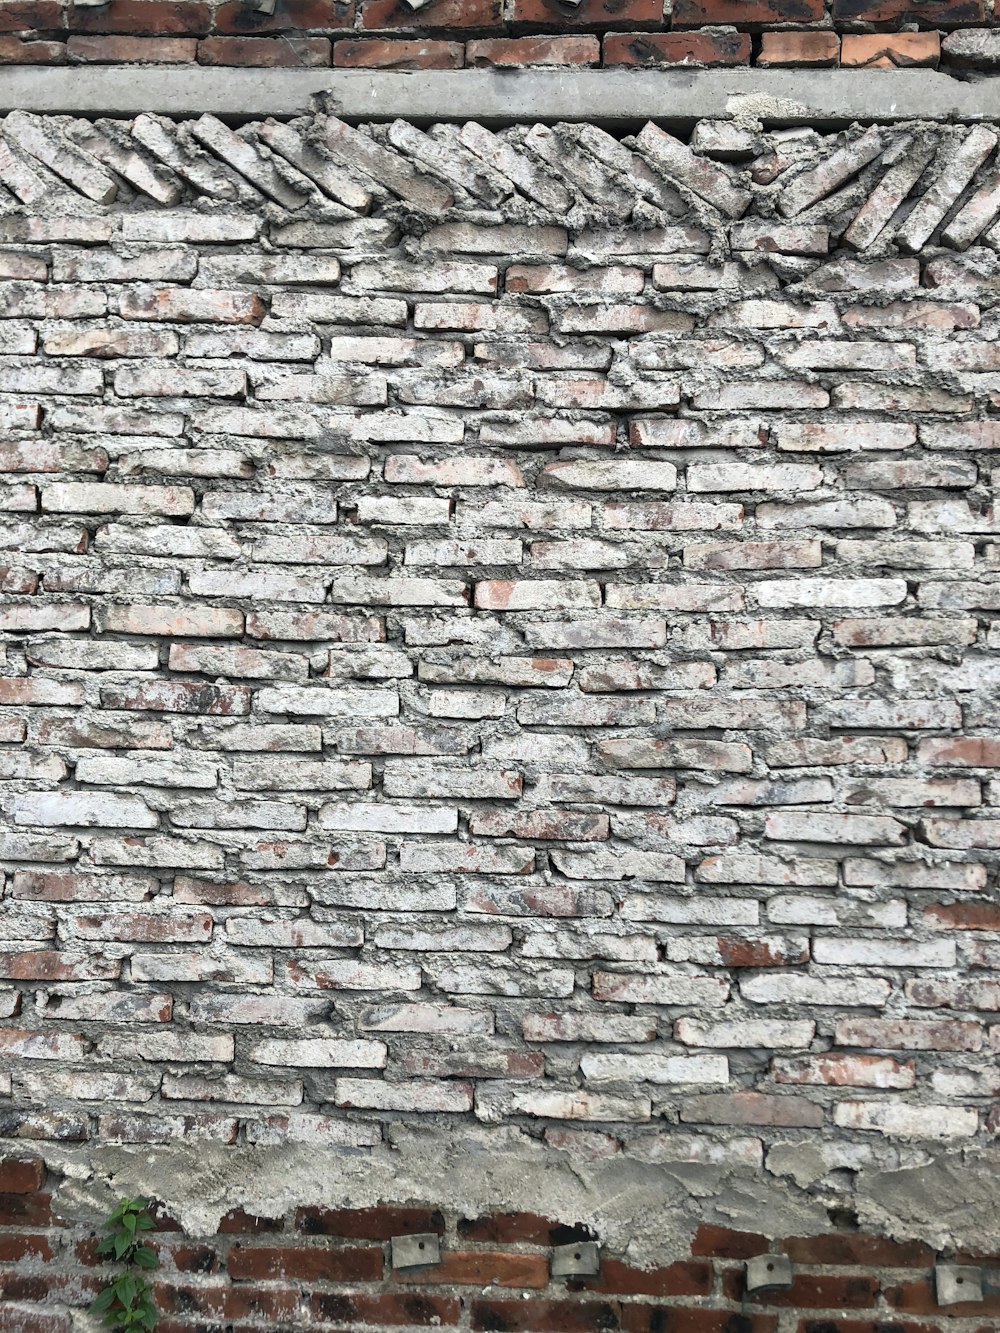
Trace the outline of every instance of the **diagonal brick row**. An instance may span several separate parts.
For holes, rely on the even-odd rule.
[[[824,137],[811,130],[754,134],[725,121],[696,124],[689,144],[649,122],[637,136],[619,141],[595,126],[566,124],[490,130],[471,122],[459,127],[441,124],[425,132],[398,120],[389,125],[352,127],[327,114],[288,124],[271,120],[251,123],[234,132],[210,114],[179,124],[147,113],[129,121],[46,118],[17,111],[0,123],[0,182],[20,204],[94,213],[193,204],[199,199],[216,206],[238,202],[276,216],[306,213],[331,221],[410,209],[432,220],[488,212],[492,219],[535,225],[567,219],[581,227],[602,219],[611,207],[618,220],[647,230],[669,225],[692,210],[716,238],[750,209],[806,225],[813,219],[857,251],[917,253],[931,240],[957,250],[999,240],[998,131],[986,125],[877,127]]]

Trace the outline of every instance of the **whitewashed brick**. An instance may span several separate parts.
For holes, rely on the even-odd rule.
[[[729,1062],[725,1056],[672,1056],[655,1054],[623,1055],[598,1053],[584,1056],[580,1063],[581,1074],[590,1083],[611,1082],[631,1084],[647,1082],[657,1084],[727,1084],[729,1080]]]

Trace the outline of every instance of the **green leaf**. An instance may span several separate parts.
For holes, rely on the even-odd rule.
[[[118,1233],[114,1238],[114,1253],[116,1259],[121,1259],[129,1247],[131,1242],[127,1234]]]
[[[145,1231],[156,1229],[154,1220],[145,1214],[140,1214],[137,1218],[137,1229]]]
[[[158,1259],[156,1253],[151,1247],[137,1247],[133,1256],[133,1262],[141,1268],[148,1269],[152,1269],[158,1267]]]
[[[123,1226],[130,1235],[134,1235],[136,1228],[136,1218],[134,1214],[127,1212],[123,1218]]]
[[[113,1287],[107,1287],[94,1299],[89,1308],[90,1312],[96,1314],[102,1313],[110,1308],[116,1297],[116,1295]]]

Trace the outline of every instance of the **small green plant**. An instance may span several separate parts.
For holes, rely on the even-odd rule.
[[[143,1243],[142,1235],[155,1227],[146,1200],[123,1198],[107,1218],[104,1225],[105,1235],[99,1244],[98,1255],[124,1265],[121,1273],[100,1293],[90,1306],[90,1313],[102,1315],[105,1327],[117,1331],[146,1331],[155,1329],[157,1317],[150,1286],[138,1271],[154,1269],[159,1264],[155,1251]]]

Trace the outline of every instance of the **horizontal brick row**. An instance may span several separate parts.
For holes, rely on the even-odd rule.
[[[729,67],[738,66],[823,68],[892,68],[993,69],[1000,61],[1000,47],[989,29],[962,29],[945,38],[937,31],[842,34],[827,27],[765,31],[756,39],[733,14],[722,24],[663,32],[639,31],[598,34],[486,37],[463,41],[450,36],[380,37],[364,34],[349,37],[212,35],[205,37],[79,34],[62,41],[43,36],[0,35],[0,64],[137,64],[307,68],[333,67],[410,70],[542,67],[611,68]]]
[[[511,39],[568,32],[688,30],[730,24],[752,31],[820,26],[849,31],[871,25],[884,29],[904,28],[914,18],[927,28],[962,29],[993,24],[992,10],[981,0],[929,0],[915,11],[899,0],[675,0],[671,6],[660,0],[585,0],[558,8],[544,0],[426,0],[401,5],[394,0],[338,0],[330,6],[311,0],[290,0],[274,8],[250,12],[233,0],[128,0],[112,8],[71,6],[52,0],[33,0],[29,3],[8,4],[0,19],[4,33],[35,33],[44,41],[68,34],[81,38],[104,35],[169,39],[216,36],[246,38],[272,33],[290,33],[307,42],[316,35],[356,33],[359,38],[382,32],[463,38],[504,34]]]

